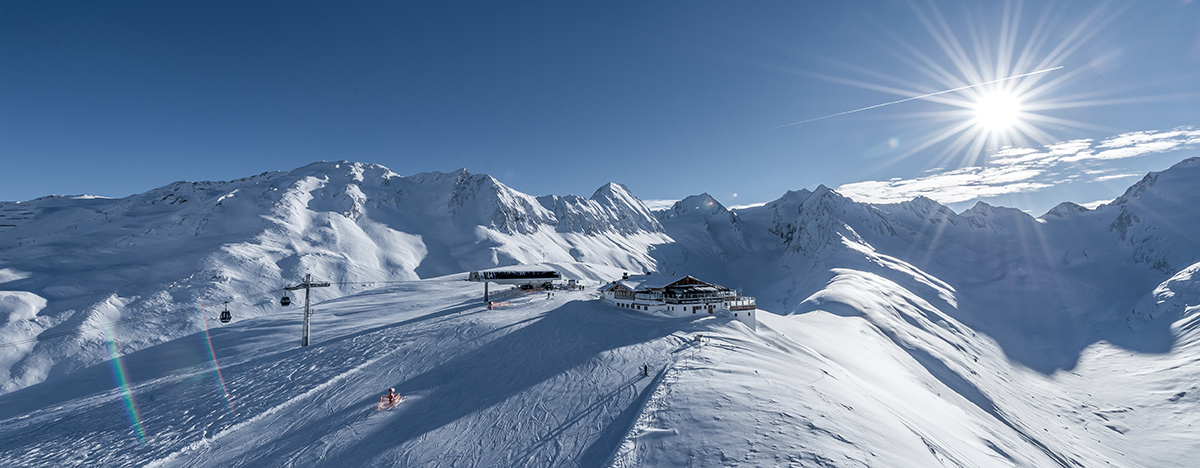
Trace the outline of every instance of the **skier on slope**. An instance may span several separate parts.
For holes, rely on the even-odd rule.
[[[394,388],[389,388],[387,394],[381,397],[379,402],[376,405],[376,410],[379,411],[390,409],[402,400],[402,395],[396,394]]]

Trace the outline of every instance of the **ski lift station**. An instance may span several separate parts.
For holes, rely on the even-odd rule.
[[[657,312],[673,315],[694,314],[703,312],[708,314],[729,313],[752,328],[756,330],[756,301],[754,297],[741,296],[738,292],[722,286],[705,282],[690,276],[626,275],[622,278],[599,288],[604,301],[614,306],[649,312]]]
[[[467,279],[468,281],[484,283],[484,303],[490,303],[492,299],[488,289],[488,284],[493,283],[518,286],[522,289],[531,289],[539,287],[545,289],[553,288],[553,282],[562,279],[561,274],[553,268],[543,265],[517,265],[508,267],[496,268],[470,272]]]
[[[469,272],[468,281],[514,285],[528,287],[541,287],[548,288],[556,281],[562,279],[561,274],[553,268],[542,265],[518,265],[514,266]]]

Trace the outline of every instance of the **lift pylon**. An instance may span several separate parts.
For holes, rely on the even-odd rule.
[[[316,283],[311,282],[311,274],[307,274],[303,283],[293,286],[285,287],[284,290],[292,291],[301,289],[305,289],[304,317],[303,321],[301,346],[307,346],[309,343],[309,319],[311,314],[310,305],[310,289],[317,287],[327,287],[332,284],[328,282]]]

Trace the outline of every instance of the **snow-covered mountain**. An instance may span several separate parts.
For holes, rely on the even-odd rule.
[[[994,207],[981,202],[959,214],[925,197],[893,205],[860,204],[824,187],[793,192],[763,206],[729,211],[707,195],[688,198],[658,216],[676,243],[655,247],[660,268],[671,272],[703,271],[757,296],[766,309],[787,313],[804,313],[814,306],[809,297],[833,279],[838,268],[872,271],[887,276],[1004,344],[1012,359],[1045,372],[1071,367],[1082,348],[1099,341],[1122,342],[1141,350],[1162,349],[1163,343],[1150,343],[1130,335],[1125,323],[1133,306],[1162,281],[1200,259],[1200,211],[1192,201],[1200,176],[1200,159],[1188,159],[1161,173],[1151,173],[1115,201],[1094,210],[1064,203],[1037,219],[1017,209]],[[1036,349],[1046,342],[1055,344],[1049,349]]]
[[[119,200],[63,196],[0,205],[0,344],[0,368],[7,370],[0,402],[34,409],[0,411],[0,461],[40,447],[45,465],[70,459],[71,448],[20,431],[61,413],[64,402],[37,390],[45,385],[78,384],[80,398],[104,407],[121,399],[110,383],[92,383],[116,354],[150,369],[134,392],[149,398],[175,393],[201,363],[155,364],[156,349],[177,353],[201,329],[196,298],[211,316],[221,300],[233,299],[240,321],[218,332],[214,350],[235,356],[230,381],[243,408],[273,416],[235,415],[209,405],[184,418],[161,406],[159,441],[133,446],[95,411],[94,438],[119,448],[97,450],[115,464],[205,465],[210,464],[336,464],[338,455],[365,464],[761,466],[1183,466],[1199,455],[1200,418],[1191,410],[1199,399],[1200,211],[1192,196],[1200,187],[1200,157],[1147,176],[1114,201],[1094,210],[1066,202],[1040,217],[981,203],[959,214],[925,197],[887,206],[857,203],[825,187],[795,191],[759,207],[729,210],[707,193],[686,198],[667,210],[652,212],[624,186],[609,183],[587,199],[571,195],[532,197],[465,170],[402,177],[379,165],[328,162],[229,182],[179,183]],[[628,271],[694,275],[757,296],[762,326],[756,333],[731,320],[646,318],[596,304],[583,293],[487,316],[468,284],[437,282],[464,271],[500,265],[549,262],[592,284]],[[317,363],[291,345],[267,344],[280,333],[276,290],[308,273],[335,286],[315,291],[324,307],[345,309],[360,325],[324,319],[333,363]],[[358,417],[348,409],[375,390],[347,389],[350,379],[416,392],[410,416],[442,422],[422,426]],[[260,382],[284,382],[303,394],[339,401],[320,410],[299,397],[279,404],[254,393]],[[334,380],[298,380],[266,364],[268,357],[328,370]],[[268,433],[281,426],[288,440],[320,441],[325,451],[249,433]],[[651,361],[659,372],[642,381],[619,369]],[[365,282],[430,279],[378,291]],[[313,416],[285,416],[290,406],[310,408]],[[356,357],[363,352],[387,354],[388,362]],[[386,427],[400,434],[391,442],[376,433]],[[479,356],[486,364],[474,365],[460,356]],[[528,369],[497,359],[520,359]]]
[[[774,322],[776,330],[789,329],[820,356],[849,367],[862,383],[892,382],[899,368],[927,388],[949,389],[956,411],[983,412],[969,423],[992,427],[990,434],[1015,434],[1011,447],[979,432],[969,438],[989,442],[976,455],[999,457],[1019,466],[1093,466],[1110,463],[1133,466],[1185,466],[1188,460],[1167,452],[1199,454],[1194,443],[1184,450],[1173,443],[1181,433],[1196,436],[1195,417],[1177,417],[1200,384],[1200,366],[1196,365],[1195,302],[1174,291],[1190,289],[1200,250],[1200,212],[1193,195],[1200,186],[1200,159],[1194,158],[1148,176],[1111,203],[1094,210],[1064,204],[1037,219],[1019,210],[979,204],[959,214],[925,197],[894,205],[859,204],[825,188],[790,193],[764,206],[729,212],[714,208],[688,224],[679,209],[704,210],[678,204],[663,221],[669,235],[682,243],[660,259],[661,268],[677,271],[706,271],[759,297],[760,307],[792,316],[794,321]],[[836,466],[873,465],[860,444],[844,447],[808,461]],[[981,465],[977,458],[942,451],[949,448],[931,441],[965,434],[935,436],[916,431],[938,460],[953,465]],[[897,433],[859,428],[839,431],[811,431],[819,435],[875,434],[887,439]],[[938,411],[943,394],[935,390],[939,403],[916,403],[912,393],[899,399],[924,411]],[[817,399],[850,404],[844,392],[819,393],[796,403]],[[694,206],[720,206],[703,195],[688,200]],[[1031,455],[1015,456],[1019,446],[1035,449]],[[835,420],[857,420],[841,410]],[[897,391],[883,391],[879,398],[895,398]],[[928,466],[916,461],[880,463]]]
[[[1,389],[9,391],[77,370],[107,356],[105,332],[95,325],[117,321],[136,321],[116,332],[130,349],[138,349],[198,330],[197,316],[185,314],[162,321],[139,321],[141,317],[201,302],[215,308],[224,300],[236,300],[240,316],[255,316],[273,309],[274,292],[310,273],[319,280],[337,283],[331,290],[316,290],[320,297],[334,297],[363,287],[354,283],[426,278],[497,266],[541,262],[594,262],[636,271],[654,270],[655,261],[647,254],[648,246],[670,241],[646,207],[620,184],[605,185],[589,200],[568,196],[555,205],[511,189],[488,175],[474,175],[465,170],[402,177],[379,165],[322,161],[288,172],[267,173],[228,182],[181,182],[121,199],[55,196],[19,203],[0,203],[0,305],[0,343],[20,343],[0,349]],[[33,341],[35,337],[82,329],[86,332],[51,341]]]

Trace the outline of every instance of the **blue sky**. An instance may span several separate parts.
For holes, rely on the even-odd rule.
[[[642,199],[676,199],[706,191],[728,206],[767,202],[790,190],[825,184],[863,200],[888,201],[923,194],[962,210],[976,199],[1039,213],[1066,199],[1083,203],[1113,198],[1147,171],[1160,170],[1200,152],[1200,1],[1176,0],[1041,2],[884,0],[850,2],[352,2],[338,5],[302,2],[3,2],[0,12],[0,200],[26,200],[54,193],[122,197],[180,180],[228,180],[326,159],[380,163],[403,175],[468,168],[532,195],[586,194],[608,181],[625,183]],[[999,94],[1016,103],[1006,122],[985,128],[974,124],[976,103]],[[805,123],[792,124],[865,107],[996,80],[991,84]]]

